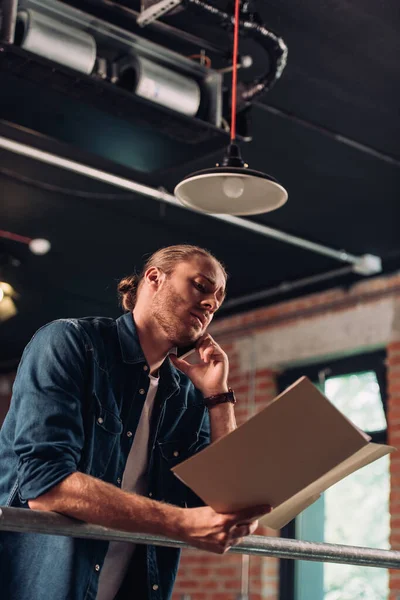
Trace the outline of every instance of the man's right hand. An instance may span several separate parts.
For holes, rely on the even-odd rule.
[[[35,510],[54,511],[82,521],[129,532],[162,535],[183,541],[200,549],[220,554],[224,553],[232,546],[239,544],[244,537],[255,532],[258,526],[257,518],[270,511],[270,506],[255,507],[227,514],[219,514],[210,507],[193,508],[187,509],[160,502],[119,489],[115,486],[83,473],[75,472],[45,493],[37,498],[28,501],[29,507]]]
[[[244,537],[254,533],[258,527],[258,523],[257,518],[265,514],[271,510],[270,506],[253,507],[232,513],[222,514],[216,512],[209,506],[199,508],[183,509],[184,515],[180,524],[181,528],[179,537],[184,541],[197,548],[219,554],[223,554],[228,551],[230,547],[240,544]]]

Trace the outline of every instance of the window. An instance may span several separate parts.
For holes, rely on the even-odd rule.
[[[388,548],[389,544],[389,458],[386,456],[354,473],[327,490],[321,499],[305,511],[283,531],[282,535],[307,540],[349,545]],[[362,357],[310,368],[286,372],[280,382],[281,389],[296,380],[300,374],[304,374],[323,388],[324,393],[336,407],[356,425],[371,435],[372,441],[385,443],[387,429],[385,405],[384,353],[376,353]],[[281,600],[378,600],[385,600],[388,596],[388,573],[385,569],[328,563],[317,563],[306,561],[281,561]]]

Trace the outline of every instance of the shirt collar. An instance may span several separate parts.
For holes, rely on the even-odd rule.
[[[146,362],[146,360],[141,347],[138,336],[132,313],[128,312],[123,315],[116,320],[118,336],[123,360],[126,363]]]
[[[136,326],[131,312],[127,312],[116,320],[118,334],[123,362],[132,364],[142,362],[147,363],[139,341]],[[171,381],[172,387],[178,387],[180,379],[178,370],[172,364],[168,357],[161,366],[160,371],[160,375],[168,381]],[[175,348],[170,352],[176,354]]]

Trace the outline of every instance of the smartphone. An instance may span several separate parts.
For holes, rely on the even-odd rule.
[[[193,344],[192,345],[183,347],[177,349],[177,357],[183,360],[187,358],[195,352],[196,352],[196,346],[197,345]]]

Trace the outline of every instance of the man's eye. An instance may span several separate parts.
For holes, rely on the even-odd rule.
[[[195,286],[198,290],[202,292],[206,292],[206,289],[204,285],[198,282],[195,282]]]

